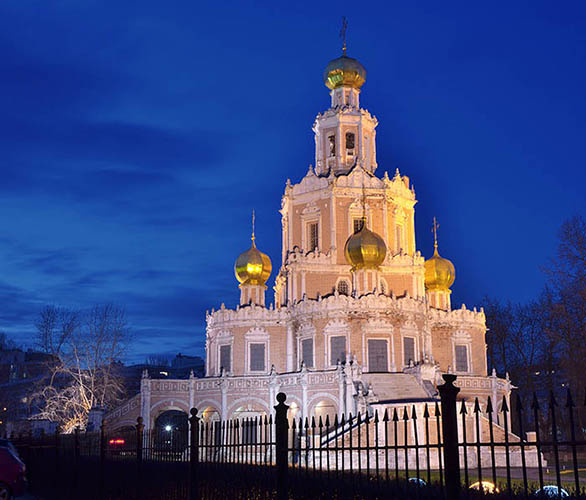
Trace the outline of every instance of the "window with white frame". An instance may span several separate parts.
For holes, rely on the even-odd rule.
[[[249,346],[249,369],[251,372],[255,371],[259,372],[263,372],[266,370],[265,365],[265,360],[266,344],[262,343],[250,343]]]
[[[301,358],[307,368],[314,368],[314,363],[313,358],[314,360],[313,345],[313,338],[303,339],[301,342]]]
[[[349,295],[350,289],[349,282],[346,280],[341,280],[338,282],[337,289],[339,294],[342,295]]]
[[[404,366],[408,366],[416,361],[415,354],[415,338],[411,337],[403,337],[403,354]]]
[[[231,372],[231,345],[221,345],[219,352],[219,364],[220,372],[222,368],[227,372]]]
[[[358,218],[354,218],[353,221],[353,233],[356,233],[360,231],[363,227],[365,222],[365,218],[364,217],[360,217]]]
[[[368,366],[369,372],[388,372],[388,342],[383,339],[368,339]]]
[[[317,221],[307,222],[307,231],[308,251],[312,251],[318,248],[319,244],[319,224]]]
[[[455,367],[457,372],[469,372],[468,355],[468,345],[455,345]]]
[[[338,361],[344,361],[346,356],[346,336],[331,336],[330,339],[330,363],[332,366],[337,364]]]

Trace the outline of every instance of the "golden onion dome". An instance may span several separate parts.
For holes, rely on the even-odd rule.
[[[251,248],[239,255],[234,265],[235,276],[241,285],[265,285],[271,273],[272,267],[270,259],[267,255],[261,252],[256,248],[253,235]]]
[[[427,290],[438,291],[449,291],[455,280],[455,267],[451,261],[440,256],[437,250],[437,245],[436,243],[434,254],[430,259],[426,260],[424,264],[425,268],[425,286]]]
[[[326,86],[331,90],[344,86],[349,86],[358,89],[365,83],[366,77],[366,71],[364,67],[359,61],[345,55],[332,60],[327,65],[323,75],[323,79]]]
[[[363,269],[375,269],[379,267],[385,259],[386,253],[386,246],[384,240],[377,234],[367,229],[364,223],[362,228],[350,236],[346,242],[344,251],[346,259],[352,266],[352,270]]]

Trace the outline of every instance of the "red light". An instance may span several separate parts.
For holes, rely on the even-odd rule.
[[[125,444],[125,440],[120,438],[116,439],[110,439],[109,442],[110,445],[121,445]]]

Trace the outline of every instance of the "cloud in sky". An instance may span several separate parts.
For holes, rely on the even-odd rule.
[[[249,246],[250,210],[257,209],[257,242],[272,258],[275,272],[280,260],[280,198],[287,178],[298,181],[313,161],[312,119],[330,103],[320,77],[326,62],[339,54],[338,19],[328,4],[206,4],[182,1],[169,5],[147,0],[137,5],[106,2],[4,2],[0,9],[0,327],[31,346],[35,313],[47,302],[79,309],[112,300],[125,307],[136,336],[128,360],[141,360],[151,352],[203,353],[206,308],[235,305],[239,295],[232,268],[235,257]],[[455,262],[457,275],[453,301],[479,306],[485,293],[521,301],[533,297],[544,282],[538,268],[553,254],[557,226],[574,213],[584,213],[586,101],[585,7],[577,4],[562,9],[543,1],[527,5],[417,4],[397,6],[382,2],[356,12],[354,4],[341,2],[339,12],[352,12],[348,37],[350,55],[358,57],[369,71],[360,102],[378,117],[377,150],[380,174],[399,168],[413,179],[417,196],[417,245],[428,257],[432,247],[430,221],[435,214],[441,221],[441,253]]]

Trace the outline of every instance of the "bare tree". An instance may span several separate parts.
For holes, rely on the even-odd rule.
[[[121,401],[124,391],[117,368],[126,348],[129,332],[123,309],[111,304],[106,304],[95,307],[84,313],[75,313],[51,307],[43,309],[37,322],[38,342],[58,358],[52,369],[50,379],[34,396],[41,409],[39,416],[60,423],[64,433],[72,432],[78,426],[85,427],[89,411],[95,407],[109,408]]]
[[[36,345],[43,352],[56,356],[60,356],[62,349],[71,337],[79,325],[79,313],[77,312],[52,305],[48,305],[40,311],[39,315],[35,324],[37,331]]]

